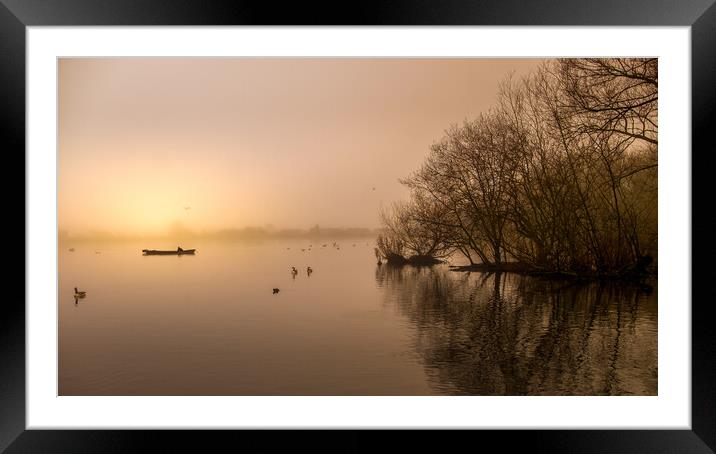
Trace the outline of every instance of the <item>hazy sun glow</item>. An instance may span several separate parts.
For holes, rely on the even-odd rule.
[[[509,70],[524,73],[538,66],[539,60],[433,59],[139,59],[119,58],[111,59],[61,59],[59,65],[59,227],[74,232],[160,232],[178,223],[195,230],[267,225],[306,228],[316,224],[339,227],[377,227],[379,207],[407,195],[397,180],[418,167],[431,145],[450,125],[475,116],[494,103],[498,84]]]

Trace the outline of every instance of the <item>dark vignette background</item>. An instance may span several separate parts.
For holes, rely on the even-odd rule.
[[[711,151],[716,99],[716,9],[712,0],[603,0],[597,3],[589,0],[495,0],[399,1],[323,2],[214,1],[210,3],[197,0],[0,0],[0,123],[4,131],[0,145],[3,154],[5,194],[14,195],[25,174],[25,27],[35,25],[496,25],[692,25],[692,150],[692,168],[698,172],[710,172],[715,161]],[[307,445],[339,451],[418,447],[447,449],[465,444],[472,448],[492,446],[551,452],[601,453],[606,452],[649,452],[708,453],[716,448],[716,351],[712,326],[714,311],[705,286],[716,274],[706,263],[714,254],[713,243],[705,236],[714,232],[715,223],[708,217],[712,203],[710,185],[692,175],[693,207],[703,207],[692,221],[692,242],[699,247],[691,262],[694,287],[692,373],[692,431],[506,431],[412,432],[393,438],[395,432],[339,431],[326,432],[198,431],[25,431],[25,328],[24,307],[17,290],[19,279],[13,279],[0,318],[0,452],[144,452],[160,446],[165,450],[192,449],[192,443],[206,451],[224,445],[233,450],[264,450],[281,446]],[[6,222],[19,230],[19,212],[23,213],[23,236],[25,231],[24,203],[14,196],[5,198]],[[24,256],[24,250],[10,255],[8,270],[20,268],[16,257]],[[10,237],[9,243],[19,249],[19,242]],[[669,301],[662,304],[689,304],[685,301]]]

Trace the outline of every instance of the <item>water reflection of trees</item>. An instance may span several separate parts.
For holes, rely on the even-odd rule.
[[[423,361],[432,386],[439,392],[455,394],[508,395],[542,394],[553,395],[657,394],[657,313],[656,294],[635,286],[610,284],[580,284],[541,280],[512,274],[464,273],[450,272],[443,267],[425,268],[395,268],[383,266],[376,270],[376,281],[384,291],[386,305],[393,307],[415,327],[414,348]]]

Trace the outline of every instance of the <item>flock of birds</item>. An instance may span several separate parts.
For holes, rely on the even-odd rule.
[[[74,292],[75,304],[78,304],[78,300],[86,297],[86,291],[78,291],[77,287],[74,287]],[[299,273],[296,268],[292,266],[291,273],[294,280]],[[313,270],[309,265],[306,270],[307,276],[310,277],[313,272]],[[333,242],[332,247],[337,250],[340,250],[340,246],[337,242]],[[300,250],[303,252],[312,250],[312,244],[307,247]],[[280,288],[273,288],[272,291],[274,295],[280,292]],[[328,242],[320,246],[324,248],[328,246]],[[70,248],[69,251],[74,253],[74,248]],[[352,247],[356,247],[356,243],[352,243]],[[100,254],[100,251],[95,251],[95,254]],[[366,243],[366,247],[370,245],[370,243]],[[292,248],[288,247],[285,249],[289,250]],[[189,209],[191,207],[185,207],[185,209]],[[379,265],[381,264],[379,260]]]
[[[299,272],[293,265],[291,269],[292,278],[295,279]],[[312,243],[306,248],[300,248],[301,252],[312,251]],[[340,245],[336,242],[332,242],[331,246],[336,250],[340,250]],[[313,270],[309,265],[306,270],[307,276],[310,277],[313,272]],[[272,288],[273,294],[276,294],[280,292],[280,288]],[[321,244],[321,248],[325,248],[329,246],[329,243]],[[356,247],[357,243],[352,243],[352,247]],[[291,250],[291,247],[287,247],[286,250]],[[370,246],[370,243],[366,243],[366,246]]]
[[[337,250],[341,250],[340,246],[337,242],[333,242],[331,246]],[[301,252],[312,251],[312,244],[307,247],[309,248],[300,248]],[[325,248],[329,245],[327,243],[321,245],[321,248]],[[352,243],[352,247],[356,247],[357,243]],[[291,250],[291,247],[287,247],[286,250]],[[366,242],[366,246],[370,246],[370,244]]]
[[[296,268],[292,266],[291,272],[293,280],[294,279],[295,279],[299,272]],[[306,270],[307,276],[310,277],[313,272],[313,270],[309,265]],[[273,294],[276,294],[280,292],[280,288],[273,288]]]

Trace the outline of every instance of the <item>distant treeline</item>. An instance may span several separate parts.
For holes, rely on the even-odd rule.
[[[260,227],[231,228],[208,231],[196,231],[175,226],[166,233],[146,234],[113,233],[107,232],[93,232],[81,234],[71,234],[63,230],[59,231],[59,242],[78,241],[92,241],[96,240],[105,241],[161,240],[169,239],[174,240],[208,239],[225,240],[253,240],[278,238],[297,239],[305,238],[310,239],[314,238],[327,239],[355,238],[364,237],[374,238],[379,234],[377,230],[365,228],[322,228],[315,226],[309,229],[276,229]]]
[[[458,252],[472,263],[498,267],[508,262],[517,262],[529,270],[607,275],[641,271],[657,256],[657,110],[658,88],[657,58],[603,59],[552,59],[522,81],[509,77],[501,84],[497,101],[491,110],[461,125],[451,127],[439,141],[433,144],[422,167],[400,182],[411,190],[411,197],[381,212],[383,231],[377,240],[378,252],[384,256],[422,256],[445,257]]]

